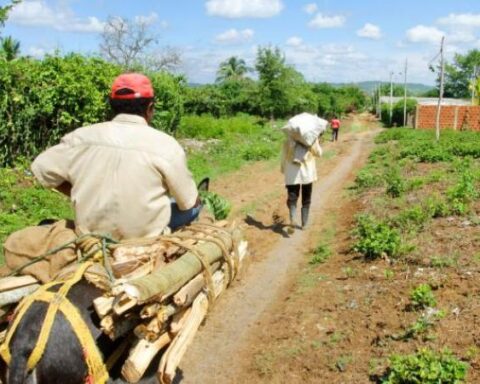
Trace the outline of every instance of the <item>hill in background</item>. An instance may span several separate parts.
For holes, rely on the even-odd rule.
[[[379,83],[386,84],[389,82],[369,81],[362,81],[364,82],[352,83],[328,83],[331,85],[336,87],[340,87],[348,85],[353,85],[357,86],[367,93],[372,93],[376,86],[377,87]],[[422,94],[426,92],[435,88],[434,86],[418,83],[407,83],[407,88],[411,93],[418,94]],[[393,83],[395,84],[403,86],[403,84],[397,83]]]

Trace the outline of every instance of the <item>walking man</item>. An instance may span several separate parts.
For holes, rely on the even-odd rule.
[[[332,140],[333,142],[338,141],[338,136],[340,125],[340,120],[336,117],[338,116],[333,116],[335,117],[331,120],[332,136]]]
[[[294,141],[291,137],[287,137],[283,147],[281,169],[284,174],[287,193],[287,206],[289,210],[290,228],[291,233],[297,225],[296,217],[297,213],[297,202],[301,193],[302,198],[301,219],[302,228],[306,227],[308,222],[310,209],[313,183],[317,180],[316,162],[315,157],[321,157],[322,151],[317,138],[312,146],[303,148],[305,154],[301,160],[295,157],[296,149],[300,144]]]

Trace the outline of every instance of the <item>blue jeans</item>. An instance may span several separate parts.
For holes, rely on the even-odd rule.
[[[171,216],[169,226],[173,232],[180,227],[184,226],[194,221],[198,216],[203,206],[201,205],[192,208],[187,210],[180,210],[176,202],[172,200],[171,205]]]

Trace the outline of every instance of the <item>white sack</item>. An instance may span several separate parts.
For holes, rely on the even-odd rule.
[[[308,147],[312,145],[321,133],[326,132],[328,121],[320,118],[316,115],[304,112],[295,116],[288,120],[287,124],[281,129],[294,140]]]

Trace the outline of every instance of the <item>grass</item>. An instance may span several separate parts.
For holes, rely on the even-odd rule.
[[[187,137],[202,140],[212,138],[220,139],[217,143],[207,146],[205,150],[195,151],[188,154],[188,165],[197,181],[207,176],[214,179],[221,175],[238,169],[247,163],[261,160],[278,159],[281,151],[281,144],[285,135],[275,126],[253,116],[241,115],[230,118],[216,119],[210,116],[183,116],[179,133],[179,137]]]
[[[27,226],[35,225],[43,219],[48,218],[56,219],[67,218],[73,218],[73,212],[69,200],[61,194],[44,188],[36,182],[34,178],[28,170],[25,162],[21,162],[13,169],[5,168],[0,168],[0,241],[2,244],[7,236],[11,233]],[[0,252],[0,263],[3,263],[3,247]]]

